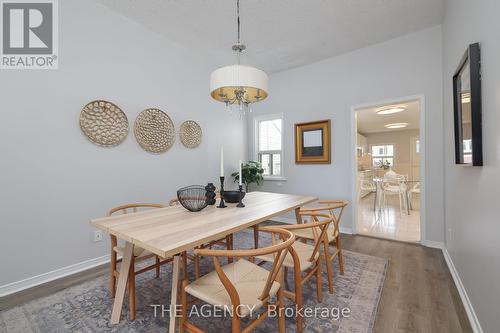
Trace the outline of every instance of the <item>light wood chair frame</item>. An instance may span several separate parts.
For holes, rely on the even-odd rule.
[[[324,239],[325,245],[323,254],[325,255],[329,289],[330,294],[334,292],[333,279],[333,273],[331,263],[336,257],[338,259],[340,275],[344,275],[345,270],[344,267],[344,261],[340,233],[340,223],[345,207],[349,204],[348,201],[340,200],[321,200],[317,202],[323,206],[308,208],[301,208],[300,213],[314,213],[327,211],[333,220],[333,232],[331,236]],[[333,245],[335,250],[331,253],[329,248]],[[298,238],[302,238],[299,235]]]
[[[284,283],[283,279],[282,264],[292,245],[295,241],[295,236],[292,232],[276,227],[261,227],[259,231],[272,233],[274,239],[274,235],[279,235],[281,239],[281,243],[276,243],[268,247],[255,249],[230,250],[194,249],[195,255],[202,256],[212,257],[215,270],[220,280],[230,297],[231,303],[233,310],[238,309],[241,304],[239,296],[235,287],[224,272],[218,258],[220,257],[243,258],[247,257],[250,262],[256,256],[270,254],[274,254],[276,258],[270,271],[263,290],[258,299],[263,302],[263,306],[266,310],[262,312],[243,329],[241,327],[241,314],[236,311],[232,311],[232,333],[246,333],[250,332],[268,316],[271,307],[270,300],[270,291],[274,282],[280,283],[280,287],[277,293],[278,323],[280,333],[285,333],[285,325],[283,293],[283,287]],[[197,300],[188,303],[188,295],[185,289],[188,284],[187,277],[182,280],[181,297],[181,308],[180,333],[186,332],[203,333],[204,331],[188,321],[187,314],[188,307],[197,302]]]
[[[131,267],[129,271],[128,281],[130,320],[135,320],[135,276],[151,270],[156,270],[156,278],[160,277],[160,269],[161,265],[171,262],[172,258],[163,259],[153,254],[148,254],[150,255],[136,257],[132,256],[131,263]],[[109,287],[111,298],[115,298],[117,281],[120,273],[117,269],[117,264],[123,260],[118,258],[118,254],[115,250],[115,247],[118,246],[118,241],[116,236],[110,234],[111,246],[110,275]],[[129,210],[136,213],[139,209],[148,208],[163,208],[168,207],[162,204],[150,203],[132,203],[115,207],[108,211],[107,216],[111,216],[119,212],[126,214],[130,213]],[[145,260],[155,258],[155,263],[142,268],[136,271],[135,268],[135,263]]]
[[[203,249],[207,248],[212,249],[212,247],[216,245],[225,246],[228,251],[233,249],[234,238],[233,234],[231,234],[225,236],[225,237],[196,247],[195,249]],[[195,277],[197,280],[200,276],[200,261],[202,258],[202,256],[193,253],[187,253],[187,259],[191,260],[194,264]],[[169,201],[169,206],[173,206],[180,205],[179,198],[174,198]],[[228,257],[228,263],[232,263],[232,258]],[[219,193],[216,198],[220,198]]]
[[[285,296],[295,302],[300,315],[303,304],[303,298],[302,293],[303,285],[309,281],[314,275],[316,278],[316,289],[318,302],[321,302],[323,297],[322,288],[322,268],[323,256],[320,249],[324,245],[324,241],[329,224],[333,222],[333,218],[328,214],[316,212],[298,212],[300,217],[310,217],[313,221],[307,223],[292,225],[279,225],[280,228],[293,232],[297,230],[312,228],[313,232],[318,228],[320,230],[316,238],[313,251],[308,260],[315,263],[312,267],[302,272],[299,258],[292,246],[289,251],[292,257],[294,265],[294,290],[293,292],[285,288],[283,292]],[[297,331],[302,333],[303,325],[303,316],[297,315]],[[285,267],[285,278],[288,274],[288,267]],[[323,220],[319,221],[319,217],[325,218]],[[266,261],[258,263],[261,266]],[[319,252],[318,259],[315,258]],[[273,236],[273,243],[275,242]]]

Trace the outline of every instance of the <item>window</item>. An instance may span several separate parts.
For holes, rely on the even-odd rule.
[[[268,178],[271,177],[283,177],[282,162],[282,116],[275,115],[273,116],[267,116],[264,118],[256,119],[256,140],[257,138],[256,147],[257,145],[256,153],[258,161],[261,163],[264,170],[264,176]]]
[[[463,139],[463,153],[464,163],[472,163],[472,139]]]
[[[463,142],[463,150],[464,154],[472,154],[472,139],[464,139]]]
[[[387,144],[389,145],[371,145],[372,161],[372,166],[378,168],[385,166],[394,167],[394,145]]]

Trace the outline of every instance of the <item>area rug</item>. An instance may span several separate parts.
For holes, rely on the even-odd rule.
[[[154,278],[154,272],[148,272],[137,276],[136,295],[136,321],[128,321],[128,304],[124,305],[120,325],[109,325],[112,305],[108,290],[108,275],[104,275],[45,297],[0,312],[0,332],[52,332],[167,332],[169,322],[168,311],[162,311],[161,305],[169,306],[171,265],[163,265],[160,278]],[[371,332],[373,327],[386,273],[387,263],[385,259],[344,250],[345,274],[340,276],[336,260],[334,264],[334,283],[335,291],[332,295],[328,293],[326,270],[323,268],[323,301],[319,304],[316,299],[315,278],[306,284],[303,291],[304,308],[311,308],[310,317],[304,318],[304,332],[350,332]],[[207,307],[203,314],[201,310],[193,311],[190,320],[207,332],[230,332],[231,322],[229,317],[220,316],[220,313],[212,312],[218,318],[202,318],[196,315],[208,314],[211,308]],[[235,237],[235,246],[248,249],[253,243],[253,234],[249,232],[240,232]],[[268,318],[253,332],[278,332],[277,318]],[[286,332],[296,332],[296,324],[294,315],[286,318]],[[211,260],[204,258],[202,262],[202,271],[207,272],[213,269]],[[293,287],[293,277],[291,271],[287,279]],[[287,308],[293,309],[293,302],[286,301]],[[242,325],[246,325],[246,320],[242,320]]]

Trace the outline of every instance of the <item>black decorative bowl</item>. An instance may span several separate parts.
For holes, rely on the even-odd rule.
[[[206,197],[206,193],[205,186],[197,185],[192,185],[180,189],[177,191],[177,195],[178,199],[182,206],[190,211],[195,212],[200,211],[207,206]]]
[[[226,202],[231,203],[238,203],[239,201],[239,191],[224,191],[223,193],[223,197]],[[245,193],[243,190],[242,195],[242,200],[245,196]]]

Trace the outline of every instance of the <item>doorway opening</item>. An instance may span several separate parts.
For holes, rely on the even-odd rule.
[[[420,243],[423,233],[421,194],[421,186],[424,174],[421,156],[423,156],[422,127],[422,98],[414,98],[375,104],[353,108],[355,133],[354,172],[355,229],[357,233],[370,236],[408,242]]]

